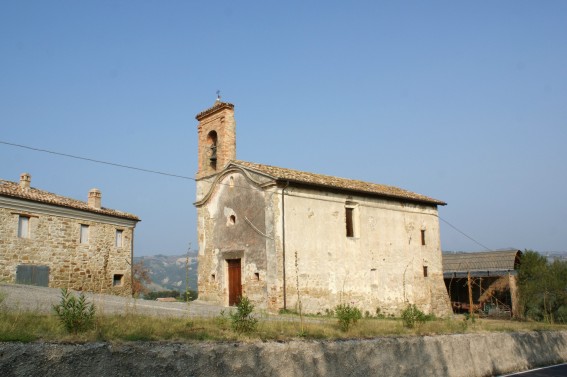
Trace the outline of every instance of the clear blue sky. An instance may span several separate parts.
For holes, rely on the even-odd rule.
[[[238,159],[397,186],[446,201],[449,205],[440,208],[440,216],[489,249],[512,247],[549,251],[567,251],[567,1],[479,1],[475,2],[431,1],[218,1],[4,1],[0,3],[0,140],[65,153],[193,177],[196,170],[196,114],[212,105],[219,88],[225,101],[236,104]],[[30,172],[33,187],[84,200],[92,186],[102,190],[104,206],[137,214],[142,220],[136,231],[136,255],[184,253],[190,243],[196,248],[195,182],[64,158],[0,144],[0,178],[17,181],[21,172]],[[483,248],[441,221],[443,250],[479,250]]]

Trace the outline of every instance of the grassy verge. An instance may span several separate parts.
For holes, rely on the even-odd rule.
[[[365,339],[383,336],[400,336],[490,332],[497,331],[518,331],[567,330],[567,325],[551,325],[534,322],[523,322],[500,320],[478,319],[473,323],[460,317],[453,319],[439,319],[426,322],[412,329],[405,328],[400,319],[387,319],[363,318],[347,332],[341,331],[336,318],[322,317],[311,318],[303,324],[304,330],[300,335],[300,324],[293,315],[278,317],[261,316],[256,331],[247,335],[240,334],[233,332],[228,315],[211,318],[185,318],[141,316],[131,311],[121,315],[98,315],[93,329],[77,335],[67,333],[55,315],[1,310],[0,315],[0,341],[51,341],[74,342],[107,341],[239,341],[269,340],[282,341],[296,339]]]

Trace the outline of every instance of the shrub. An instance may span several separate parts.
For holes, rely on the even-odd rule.
[[[95,307],[93,303],[88,303],[83,293],[77,298],[66,289],[64,287],[61,291],[61,302],[57,305],[53,305],[53,309],[62,324],[68,332],[75,334],[86,331],[94,327],[95,311]]]
[[[341,304],[336,306],[334,311],[338,319],[340,330],[347,332],[351,325],[356,324],[358,320],[362,318],[361,311],[357,308],[348,304]]]
[[[239,303],[238,303],[236,312],[231,312],[230,315],[231,323],[233,330],[240,334],[243,333],[250,333],[255,331],[257,326],[258,320],[252,316],[254,306],[247,297],[241,297]]]
[[[432,319],[432,317],[427,315],[417,308],[415,304],[409,304],[406,309],[402,312],[401,316],[403,323],[404,327],[413,328],[417,325],[422,324],[427,321]]]

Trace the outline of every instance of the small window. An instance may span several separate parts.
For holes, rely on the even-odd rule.
[[[18,237],[23,238],[30,238],[30,227],[29,229],[30,218],[31,217],[27,216],[20,215],[18,221]]]
[[[349,237],[354,237],[354,229],[353,218],[354,208],[351,208],[347,207],[346,209],[345,207],[346,221],[346,236]]]
[[[117,229],[116,232],[115,241],[115,245],[118,249],[119,248],[123,247],[123,230]]]
[[[80,242],[81,244],[85,244],[88,243],[89,239],[89,226],[87,225],[81,224],[80,233]]]
[[[123,285],[124,275],[122,274],[114,274],[113,277],[113,286],[121,286]]]
[[[234,225],[236,221],[236,219],[235,215],[230,215],[229,220],[230,223]]]
[[[423,275],[424,277],[428,277],[428,266],[423,266]]]
[[[421,230],[421,245],[426,245],[426,240],[425,235],[426,231],[425,230]]]
[[[259,272],[255,272],[254,274],[257,281],[261,280],[260,279],[260,275]]]

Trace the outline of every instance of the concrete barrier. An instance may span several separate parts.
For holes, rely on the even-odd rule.
[[[192,343],[136,342],[119,344],[101,343],[75,344],[39,343],[0,343],[0,376],[74,376],[211,376],[329,376],[448,376],[459,377],[492,376],[567,361],[567,332],[527,332],[515,333],[463,334],[416,337],[387,337],[365,340],[313,341],[234,343],[198,342]]]

